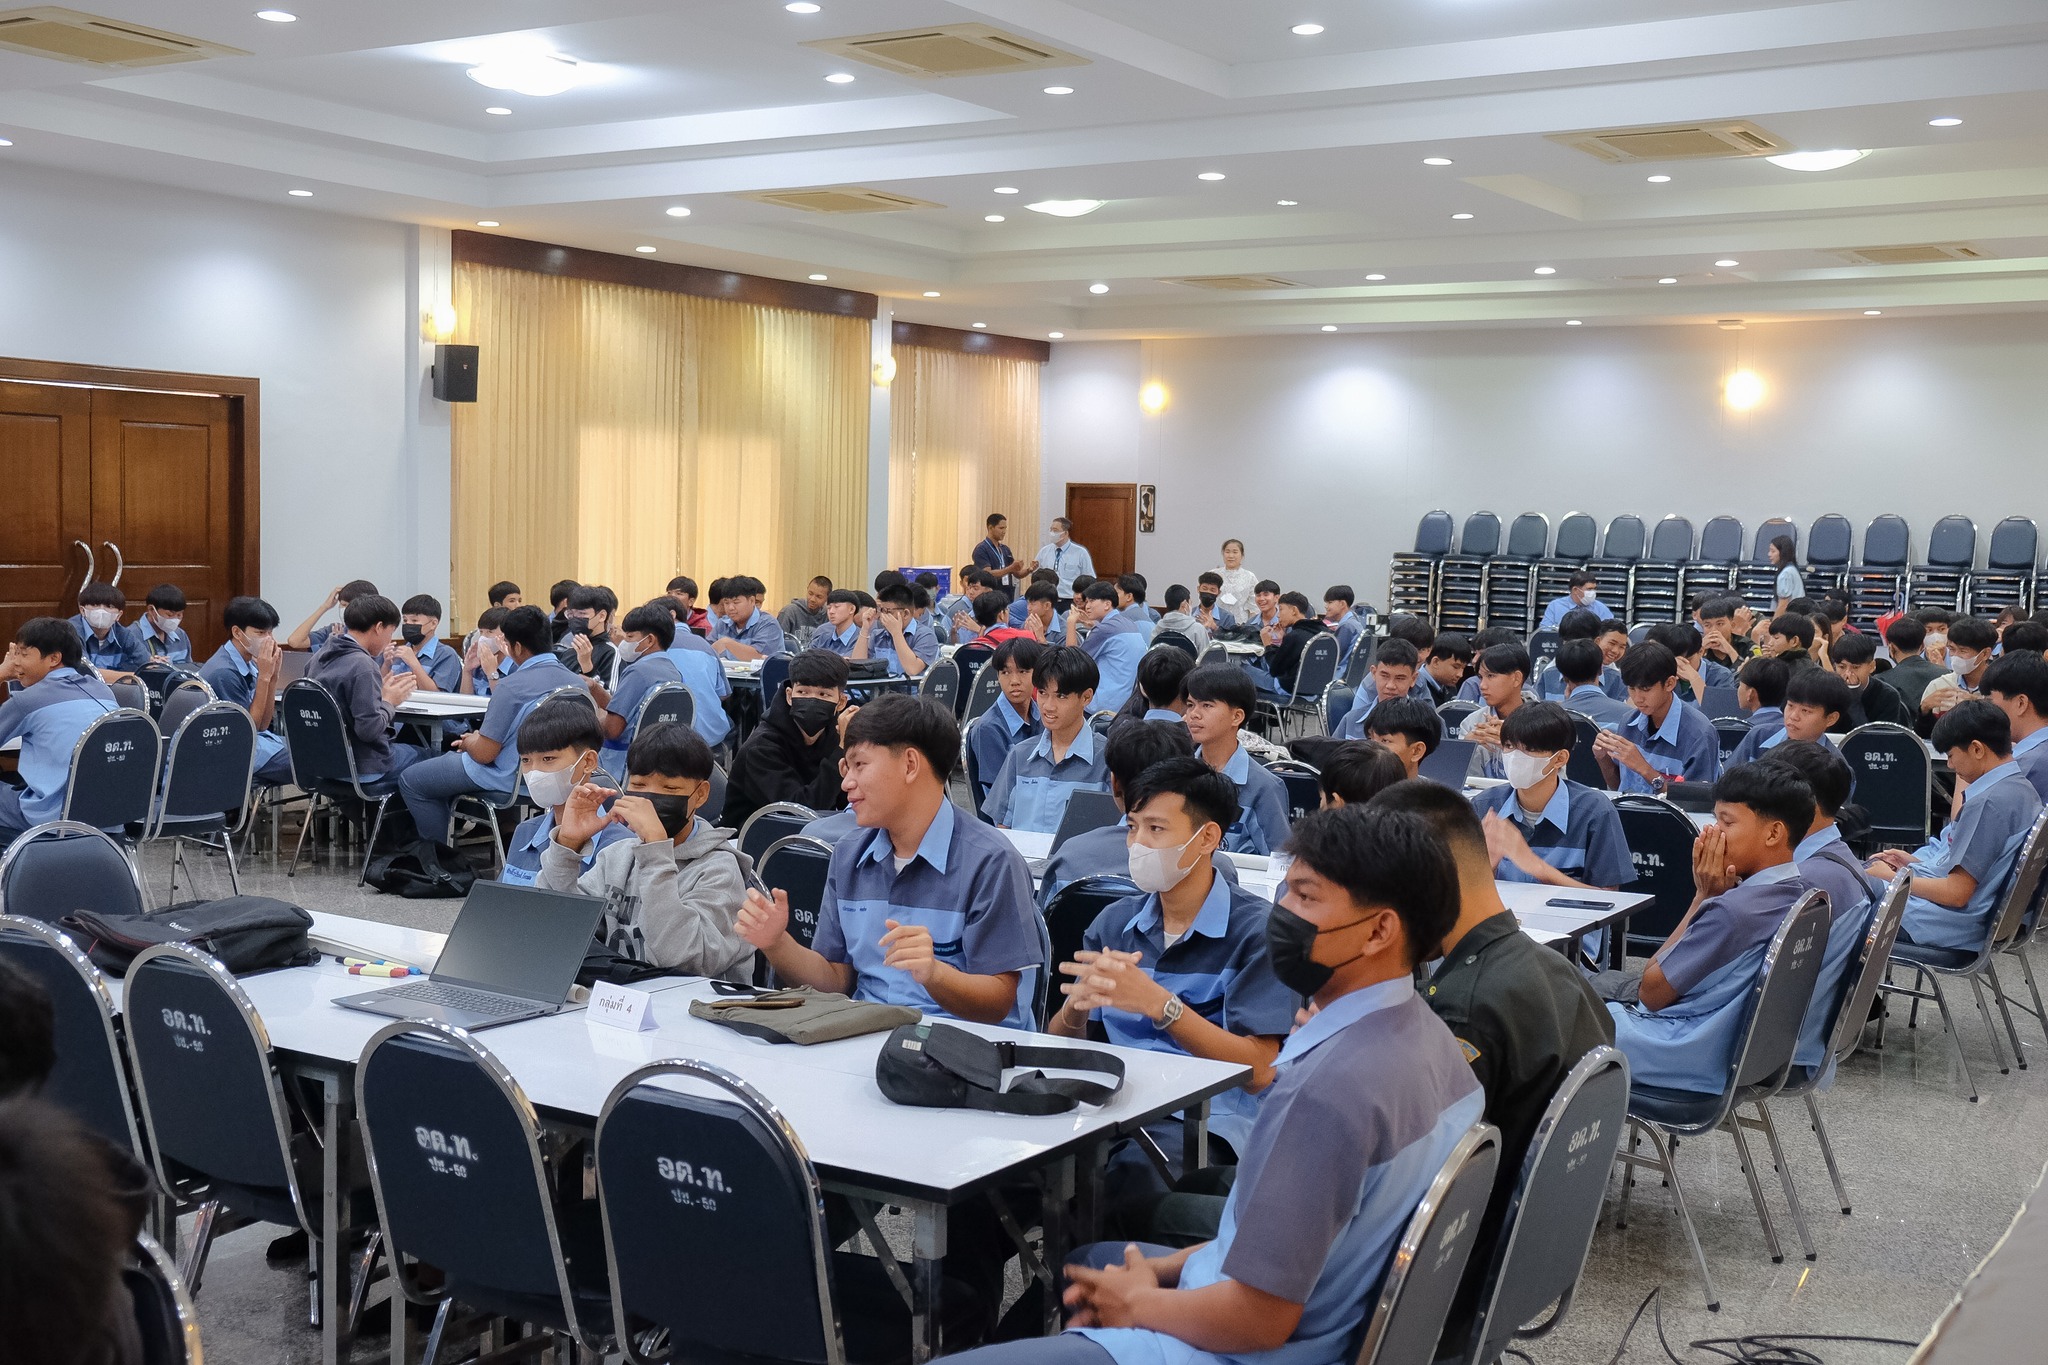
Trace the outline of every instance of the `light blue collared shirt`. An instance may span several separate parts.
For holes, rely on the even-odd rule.
[[[1093,726],[1082,725],[1064,756],[1054,760],[1052,735],[1047,730],[1014,746],[992,784],[983,811],[996,825],[1044,833],[1056,833],[1074,790],[1109,791],[1109,775]]]

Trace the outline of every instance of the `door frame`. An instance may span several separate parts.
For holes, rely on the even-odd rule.
[[[1134,483],[1087,481],[1083,482],[1067,482],[1064,486],[1062,513],[1071,518],[1073,511],[1073,500],[1077,490],[1086,493],[1092,490],[1114,490],[1118,492],[1128,490],[1131,515],[1128,534],[1128,541],[1130,548],[1130,567],[1126,572],[1136,572],[1138,544],[1137,537],[1138,485]]]
[[[230,437],[230,563],[226,566],[231,595],[260,596],[260,379],[133,369],[0,356],[0,380],[90,388],[121,389],[218,396],[228,400]]]

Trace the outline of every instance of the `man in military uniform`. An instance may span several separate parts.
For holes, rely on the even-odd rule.
[[[1459,873],[1461,909],[1433,974],[1420,987],[1425,1001],[1454,1034],[1485,1093],[1485,1119],[1501,1130],[1502,1148],[1495,1188],[1442,1339],[1445,1349],[1462,1349],[1478,1307],[1476,1298],[1535,1129],[1559,1085],[1587,1051],[1614,1041],[1614,1025],[1603,1004],[1564,955],[1526,936],[1500,898],[1482,824],[1460,792],[1425,780],[1408,780],[1384,790],[1370,804],[1411,812],[1427,821],[1452,852]]]

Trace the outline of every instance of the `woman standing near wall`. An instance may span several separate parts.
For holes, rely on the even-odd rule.
[[[1249,619],[1255,610],[1253,599],[1257,576],[1244,567],[1245,552],[1243,542],[1234,538],[1222,542],[1222,565],[1220,569],[1223,584],[1218,603],[1234,618],[1241,623]]]

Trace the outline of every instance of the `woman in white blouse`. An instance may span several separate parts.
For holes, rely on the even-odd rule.
[[[1244,547],[1242,541],[1232,538],[1222,543],[1222,566],[1219,570],[1223,583],[1218,602],[1239,624],[1248,621],[1257,612],[1253,594],[1258,577],[1244,567]]]

